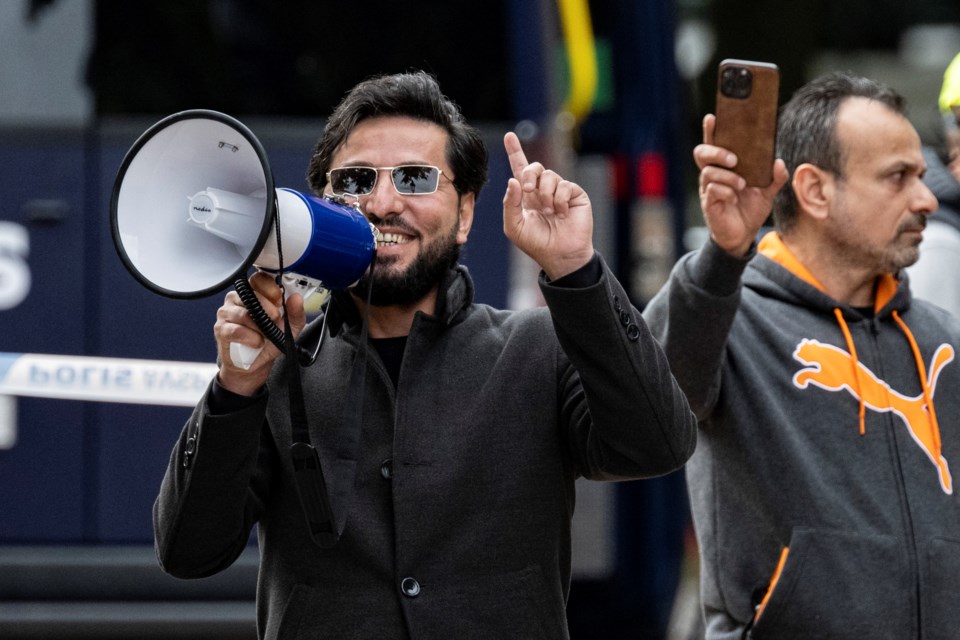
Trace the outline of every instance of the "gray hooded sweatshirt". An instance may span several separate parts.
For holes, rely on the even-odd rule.
[[[840,305],[821,291],[814,279],[772,232],[744,261],[732,258],[712,243],[678,261],[669,283],[646,308],[643,316],[664,346],[674,372],[701,422],[697,449],[686,470],[701,558],[701,593],[708,639],[761,638],[954,639],[960,637],[960,500],[955,485],[960,471],[960,323],[944,311],[911,297],[906,278],[880,278],[873,312]]]

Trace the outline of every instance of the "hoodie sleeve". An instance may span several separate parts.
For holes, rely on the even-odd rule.
[[[748,262],[755,254],[754,248],[743,258],[732,257],[710,240],[702,249],[682,257],[675,266],[667,283],[646,307],[643,316],[655,337],[663,347],[672,370],[698,418],[705,419],[712,410],[718,397],[728,335],[740,303],[741,293],[741,277]]]

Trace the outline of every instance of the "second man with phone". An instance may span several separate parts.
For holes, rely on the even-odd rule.
[[[952,470],[960,467],[960,323],[940,308],[912,298],[903,269],[916,261],[924,225],[938,203],[921,179],[925,170],[919,135],[905,115],[905,99],[885,85],[853,74],[835,73],[818,78],[798,90],[779,113],[777,160],[766,159],[770,182],[748,176],[753,149],[770,134],[756,127],[727,128],[727,108],[734,103],[742,118],[748,104],[727,95],[703,121],[703,143],[695,147],[701,209],[711,234],[705,247],[679,260],[668,283],[649,304],[643,314],[665,349],[672,368],[700,421],[699,445],[686,470],[701,558],[701,592],[707,639],[772,638],[954,638],[960,623],[956,578],[960,573],[960,510]],[[775,229],[757,242],[757,233],[772,210]],[[737,63],[752,72],[754,96],[760,68]]]

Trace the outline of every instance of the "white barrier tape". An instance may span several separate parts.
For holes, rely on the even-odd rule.
[[[197,404],[217,370],[215,364],[168,361],[61,355],[6,353],[0,352],[0,395],[12,395],[64,399],[191,407]]]
[[[17,403],[15,397],[0,394],[0,451],[11,449],[15,446],[17,439]]]

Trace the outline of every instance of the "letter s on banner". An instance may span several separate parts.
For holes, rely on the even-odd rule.
[[[27,231],[23,226],[7,221],[0,221],[0,311],[11,309],[19,305],[28,295],[31,285],[31,274],[26,259],[29,252],[29,237]]]

